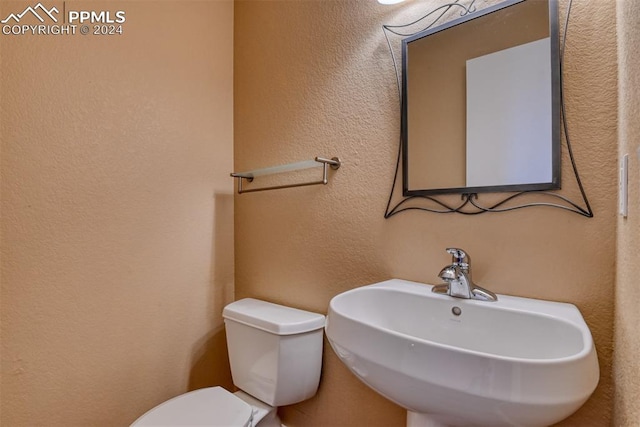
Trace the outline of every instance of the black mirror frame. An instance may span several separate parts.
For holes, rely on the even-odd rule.
[[[423,38],[505,9],[529,0],[508,0],[481,10],[476,13],[469,13],[438,26],[429,28],[402,39],[402,89],[401,124],[403,175],[403,196],[451,194],[485,193],[490,192],[514,192],[540,190],[553,190],[561,188],[561,154],[560,69],[558,6],[557,0],[548,0],[551,67],[552,105],[552,181],[543,183],[470,187],[458,187],[435,189],[409,189],[408,182],[409,147],[408,134],[408,95],[407,90],[408,44]]]

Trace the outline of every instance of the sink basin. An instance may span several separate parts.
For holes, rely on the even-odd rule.
[[[407,425],[412,426],[548,426],[570,416],[589,398],[598,383],[599,370],[595,348],[590,331],[578,309],[571,304],[500,295],[496,302],[461,299],[431,292],[432,285],[394,279],[358,288],[337,295],[331,300],[327,318],[326,334],[334,351],[351,372],[375,391],[409,411]]]

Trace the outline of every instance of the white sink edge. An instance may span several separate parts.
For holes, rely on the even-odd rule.
[[[549,404],[549,402],[542,400],[534,401],[526,400],[512,396],[510,399],[506,399],[502,396],[498,396],[493,393],[481,393],[465,388],[459,388],[447,382],[438,382],[433,384],[443,389],[449,390],[453,392],[460,391],[470,395],[496,402],[507,402],[511,404],[540,405]],[[404,406],[392,397],[381,392],[371,385],[366,376],[364,377],[354,370],[347,359],[341,356],[342,352],[340,349],[343,346],[328,337],[328,342],[336,355],[347,368],[353,374],[368,386],[375,390],[386,398],[401,406]],[[554,404],[570,404],[580,406],[590,397],[600,381],[596,381],[593,386],[583,392],[571,395],[567,394],[558,399],[558,395],[552,395],[555,399]],[[366,354],[351,354],[356,357],[361,361],[375,364],[376,362],[369,359]],[[400,377],[407,376],[408,373],[388,367],[387,369]],[[409,410],[417,410],[415,409],[405,408]]]
[[[398,282],[415,288],[415,292],[410,292],[405,288],[401,291],[418,295],[427,295],[440,299],[449,300],[457,305],[477,305],[481,307],[487,304],[491,304],[498,307],[502,310],[529,313],[533,312],[538,315],[551,318],[555,320],[571,324],[581,331],[584,342],[591,344],[583,347],[581,351],[565,357],[544,359],[537,359],[521,357],[513,357],[461,348],[454,346],[417,338],[410,335],[372,325],[338,312],[334,308],[334,300],[330,300],[329,309],[336,315],[385,333],[419,342],[439,348],[489,359],[495,359],[510,362],[529,363],[534,365],[555,364],[559,362],[569,362],[587,358],[595,349],[590,330],[582,318],[578,309],[575,305],[568,303],[527,298],[498,294],[498,301],[492,302],[457,298],[441,294],[436,294],[431,291],[434,285],[398,279],[390,279],[385,281],[352,289],[341,294],[355,293],[362,289],[375,287],[394,290]],[[557,310],[549,310],[550,306]],[[327,321],[325,331],[329,326]]]

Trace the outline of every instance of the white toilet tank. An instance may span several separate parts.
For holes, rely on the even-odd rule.
[[[310,398],[315,395],[319,382],[322,362],[323,330],[326,316],[249,298],[230,303],[223,310],[231,369],[234,384],[243,391],[272,406],[290,405]]]

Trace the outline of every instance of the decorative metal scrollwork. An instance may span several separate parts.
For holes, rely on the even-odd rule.
[[[563,80],[563,73],[564,55],[572,0],[568,2],[560,50],[560,93],[562,129],[564,134],[564,141],[574,174],[577,186],[584,202],[583,207],[557,192],[539,190],[510,193],[501,200],[487,205],[482,204],[477,193],[468,193],[446,196],[447,201],[442,200],[444,196],[434,196],[418,195],[394,197],[398,191],[398,178],[401,172],[400,167],[402,156],[402,134],[399,139],[397,161],[392,185],[384,216],[388,218],[401,212],[416,210],[438,213],[458,213],[466,215],[475,215],[487,212],[505,212],[530,207],[543,206],[563,209],[590,218],[594,216],[581,180],[578,171],[570,140],[564,99]],[[403,25],[383,25],[382,29],[390,52],[397,80],[397,86],[400,103],[402,105],[402,89],[401,84],[402,78],[392,40],[394,36],[400,37],[393,40],[401,40],[433,27],[441,21],[445,15],[455,9],[460,9],[460,16],[470,15],[478,11],[475,4],[476,0],[471,0],[466,6],[461,0],[457,0],[438,7],[418,19]],[[408,30],[419,24],[425,24],[419,31]],[[521,199],[536,198],[536,200],[519,203]],[[455,202],[456,196],[459,201]]]

